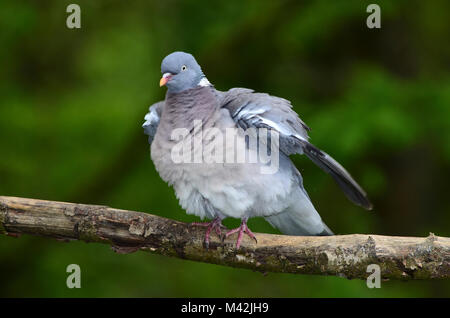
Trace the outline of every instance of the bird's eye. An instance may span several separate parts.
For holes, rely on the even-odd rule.
[[[182,71],[185,71],[187,69],[186,65],[183,65],[181,68]]]

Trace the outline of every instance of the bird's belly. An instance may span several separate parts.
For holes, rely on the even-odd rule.
[[[258,216],[266,216],[279,213],[287,208],[290,204],[290,195],[296,186],[292,171],[280,165],[275,173],[264,173],[264,163],[235,163],[179,162],[173,158],[172,147],[162,148],[153,142],[152,147],[152,158],[161,178],[173,186],[180,204],[188,214],[211,218],[215,216],[205,205],[201,200],[206,200],[215,210],[223,216],[238,218]],[[153,147],[158,147],[157,152]]]
[[[290,205],[289,198],[293,185],[290,176],[283,176],[283,173],[268,175],[257,173],[258,167],[241,164],[232,165],[222,164],[177,164],[168,173],[172,177],[168,182],[173,186],[180,204],[188,213],[203,217],[211,218],[216,215],[204,207],[201,200],[207,200],[215,210],[224,216],[236,218],[273,215],[284,210]]]

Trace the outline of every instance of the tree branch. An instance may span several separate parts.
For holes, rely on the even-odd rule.
[[[367,268],[368,264],[378,264],[381,269],[381,277],[385,279],[437,279],[450,277],[450,238],[440,237],[431,234],[427,238],[409,237],[397,237],[361,234],[317,237],[309,237],[263,234],[257,233],[258,244],[245,236],[239,251],[234,248],[236,236],[232,236],[223,242],[216,236],[212,234],[209,249],[203,248],[204,228],[144,213],[115,209],[103,206],[56,202],[12,197],[0,197],[0,234],[15,236],[22,234],[28,234],[54,238],[67,241],[78,240],[110,244],[116,252],[127,253],[142,250],[169,256],[203,262],[250,269],[263,272],[282,272],[304,274],[334,275],[343,277],[364,279],[368,278]]]

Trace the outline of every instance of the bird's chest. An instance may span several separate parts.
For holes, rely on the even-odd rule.
[[[171,185],[175,185],[178,183],[188,183],[197,186],[207,183],[209,179],[221,174],[226,166],[226,154],[234,149],[226,149],[232,147],[226,144],[226,129],[217,125],[217,118],[210,118],[210,122],[205,123],[200,120],[194,120],[194,125],[188,128],[172,127],[169,129],[170,135],[157,134],[151,148],[151,156],[157,170],[163,179]]]
[[[195,183],[203,178],[207,178],[209,173],[218,166],[210,166],[211,150],[223,137],[225,127],[217,102],[209,89],[200,89],[190,94],[189,98],[185,97],[181,99],[179,95],[167,99],[165,107],[151,149],[151,156],[157,170],[163,179],[171,185],[184,182]],[[195,93],[195,99],[190,96]],[[213,152],[214,156],[219,155]]]

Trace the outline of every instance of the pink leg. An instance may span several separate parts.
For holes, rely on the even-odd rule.
[[[221,238],[222,238],[222,234],[221,229],[223,226],[219,217],[216,217],[215,219],[210,222],[194,222],[189,225],[196,226],[200,226],[205,227],[207,228],[205,234],[205,239],[204,241],[207,249],[209,247],[210,235],[211,231],[214,229],[217,235]]]
[[[248,227],[247,224],[247,218],[245,218],[244,220],[243,218],[241,225],[237,228],[231,230],[226,233],[225,236],[226,238],[231,235],[238,232],[238,236],[236,244],[236,249],[239,249],[243,236],[244,233],[248,235],[248,236],[256,241],[257,244],[257,240],[255,236]]]

